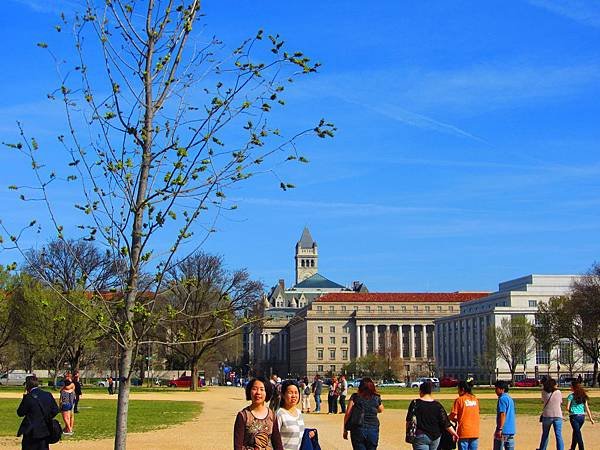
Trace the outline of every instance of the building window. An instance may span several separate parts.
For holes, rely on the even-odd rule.
[[[323,326],[318,326],[317,328],[317,332],[319,333],[323,333]]]
[[[319,344],[323,344],[323,337],[321,336],[320,335],[317,339],[317,343]]]
[[[336,366],[334,365],[330,365],[330,371],[333,373],[335,373],[336,369]]]
[[[335,345],[335,337],[330,337],[330,344]]]
[[[353,306],[353,310],[356,311],[358,311],[359,307],[358,309],[358,306]]]
[[[348,342],[348,338],[347,336],[343,336],[342,339],[342,344],[347,344]]]
[[[383,307],[382,306],[378,306],[378,311],[383,311]]]
[[[342,305],[341,309],[342,311],[346,311],[347,309],[346,305]]]
[[[401,310],[404,312],[406,312],[406,307],[404,304],[402,307],[401,305]]]
[[[536,346],[536,364],[540,365],[545,364],[543,365],[549,364],[550,360],[548,352],[544,349],[538,344]]]
[[[334,333],[336,332],[335,327],[336,326],[330,326],[330,333]]]
[[[370,306],[366,306],[366,310],[367,312],[371,311],[371,310]]]
[[[425,311],[429,312],[430,310],[430,306],[425,306]]]
[[[559,364],[572,365],[574,362],[574,355],[572,342],[568,340],[561,340],[560,342],[559,349],[560,353],[559,354]]]
[[[334,311],[334,306],[329,306],[329,311]]]
[[[529,307],[534,308],[538,307],[537,306],[537,301],[535,300],[529,300],[528,303]]]
[[[317,371],[319,372],[323,372],[324,368],[323,370],[323,365],[318,365],[317,367]]]
[[[442,311],[442,307],[438,305],[437,307],[437,311],[440,312]]]
[[[344,360],[348,360],[348,349],[342,349],[342,359]]]
[[[317,349],[317,359],[319,360],[323,360],[323,349]]]
[[[318,305],[320,306],[317,306],[317,311],[322,311],[322,306]]]
[[[390,311],[394,311],[395,309],[396,308],[392,305],[390,305],[389,308]]]
[[[418,311],[419,309],[417,305],[414,305],[413,308],[414,311]]]
[[[336,358],[336,350],[334,349],[329,349],[329,359],[331,360],[335,360]]]
[[[454,306],[450,305],[449,307],[449,311],[454,311]]]

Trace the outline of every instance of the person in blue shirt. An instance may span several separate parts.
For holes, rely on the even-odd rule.
[[[516,432],[515,407],[513,399],[508,395],[509,387],[507,381],[498,380],[495,384],[495,391],[498,398],[497,407],[497,424],[494,436],[493,450],[514,450],[515,446],[514,439]]]

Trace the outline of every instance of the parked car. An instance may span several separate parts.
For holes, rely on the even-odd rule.
[[[183,375],[176,379],[174,379],[169,381],[168,386],[171,387],[187,387],[187,388],[191,387],[192,381],[192,376],[188,375]],[[197,385],[199,386],[203,386],[204,384],[204,379],[200,377],[198,377],[198,381]]]
[[[398,380],[385,380],[380,383],[377,384],[378,387],[406,387],[407,385],[406,383]]]
[[[422,383],[426,381],[430,381],[435,384],[439,384],[439,379],[434,377],[421,377],[411,383],[411,388],[419,388]]]
[[[348,379],[347,382],[349,388],[358,388],[359,384],[360,384],[361,378],[357,378],[353,379]]]
[[[578,378],[574,377],[564,376],[566,375],[561,375],[558,382],[559,386],[564,387],[570,387],[572,382],[578,380]]]
[[[106,379],[101,379],[96,382],[97,387],[98,386],[101,387],[108,388],[108,380]],[[113,377],[114,388],[116,388],[117,387],[119,382],[117,378],[115,377]]]
[[[514,385],[517,387],[534,387],[539,386],[539,380],[538,380],[534,378],[525,378],[515,382]]]
[[[7,386],[25,386],[25,378],[34,374],[23,371],[11,371],[0,375],[0,385]]]
[[[439,382],[440,383],[440,387],[454,387],[458,386],[459,380],[455,378],[451,377],[442,377]]]

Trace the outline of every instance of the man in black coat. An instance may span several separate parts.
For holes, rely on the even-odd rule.
[[[49,450],[49,445],[46,439],[51,435],[48,426],[48,421],[59,413],[59,409],[57,404],[51,393],[39,389],[39,382],[36,375],[26,377],[25,385],[27,392],[24,396],[17,410],[18,417],[24,417],[18,431],[17,436],[23,436],[22,445],[22,450]]]

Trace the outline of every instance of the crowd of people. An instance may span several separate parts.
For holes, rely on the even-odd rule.
[[[324,382],[317,374],[311,384],[307,378],[283,381],[275,375],[269,380],[258,376],[246,384],[246,399],[251,403],[237,414],[234,429],[234,450],[264,449],[283,450],[308,450],[319,449],[317,429],[305,428],[303,414],[311,412],[311,395],[315,403],[314,413],[319,413]],[[459,382],[457,388],[458,397],[454,401],[450,414],[433,396],[433,383],[425,380],[419,387],[419,397],[410,402],[406,417],[406,431],[404,440],[412,445],[413,450],[478,450],[480,434],[480,411],[479,400],[472,392],[472,380]],[[344,376],[328,379],[328,414],[336,414],[338,403],[344,416],[342,439],[350,439],[353,450],[376,450],[378,445],[380,424],[377,415],[384,412],[384,405],[372,379],[366,377],[361,379],[357,392],[353,393],[346,406],[348,385]],[[542,428],[539,450],[547,450],[550,429],[554,428],[557,450],[565,450],[562,435],[563,409],[563,398],[555,380],[548,377],[543,383],[541,398],[543,405],[540,420]],[[509,393],[509,382],[499,380],[494,385],[497,398],[496,411],[496,425],[493,437],[493,450],[515,450],[516,414],[515,404]],[[594,423],[588,402],[588,393],[576,379],[571,386],[571,392],[567,398],[566,409],[572,429],[571,450],[585,450],[581,430],[587,413],[590,423]]]

